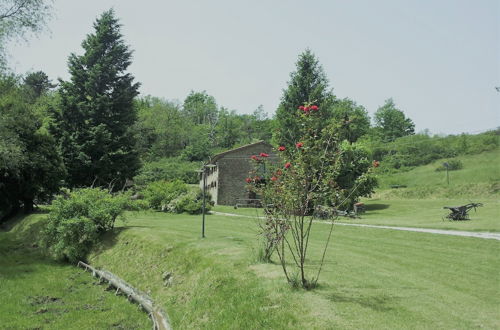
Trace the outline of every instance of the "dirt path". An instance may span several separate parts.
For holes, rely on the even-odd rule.
[[[396,226],[374,225],[363,224],[359,224],[340,222],[336,221],[335,224],[338,225],[359,227],[363,227],[381,229],[385,229],[405,231],[418,232],[436,234],[478,238],[500,240],[500,233],[484,232],[461,231],[453,230],[434,229],[426,228],[402,227]],[[218,215],[239,217],[248,218],[254,218],[256,217],[235,214],[211,211],[212,214]],[[315,220],[314,223],[327,224],[331,224],[331,222],[323,221],[319,221]]]

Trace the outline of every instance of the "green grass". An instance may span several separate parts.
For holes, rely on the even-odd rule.
[[[475,200],[483,203],[483,207],[478,207],[475,212],[473,208],[469,213],[471,220],[463,221],[450,221],[446,219],[443,220],[443,216],[449,214],[449,210],[442,209],[445,206],[457,206],[469,203],[468,199],[432,199],[428,200],[412,199],[402,199],[398,200],[394,199],[383,200],[373,199],[368,199],[364,201],[367,207],[367,212],[361,215],[361,218],[357,219],[341,218],[340,221],[358,223],[397,226],[415,227],[458,230],[471,231],[479,231],[500,232],[500,200],[488,199],[483,199]]]
[[[313,291],[293,290],[285,283],[280,267],[276,264],[262,264],[255,261],[257,241],[255,219],[207,215],[206,239],[200,239],[201,216],[175,215],[156,213],[130,213],[127,226],[118,228],[91,257],[91,263],[105,267],[144,291],[148,291],[167,311],[175,328],[244,329],[276,328],[319,329],[332,328],[355,329],[419,329],[500,328],[498,312],[500,301],[499,289],[500,245],[499,241],[355,227],[336,227],[319,287]],[[314,224],[310,249],[310,262],[317,265],[327,233],[325,224]],[[173,274],[173,284],[165,287],[161,275],[167,271]]]
[[[460,160],[463,164],[463,169],[453,171],[449,171],[450,184],[448,185],[446,177],[446,171],[436,171],[436,168],[442,165],[447,159],[439,160],[427,165],[417,167],[409,171],[386,174],[381,174],[378,176],[379,184],[375,197],[380,199],[405,198],[413,199],[452,198],[476,199],[487,198],[500,198],[500,152],[497,148],[497,150],[474,155],[461,156],[454,158]],[[408,188],[391,189],[390,185],[406,185]]]
[[[445,206],[456,206],[466,204],[470,201],[463,199],[388,199],[384,200],[372,198],[363,200],[368,210],[358,218],[339,217],[338,221],[351,223],[411,227],[473,231],[477,231],[500,232],[500,201],[493,199],[481,199],[484,205],[475,211],[471,210],[469,214],[471,220],[465,221],[450,221],[442,218],[450,212],[442,208]],[[264,216],[262,209],[246,208],[241,208],[235,209],[229,206],[215,206],[212,211],[257,217],[256,216]]]
[[[78,269],[74,266],[54,262],[41,255],[36,243],[36,235],[40,227],[40,218],[44,215],[36,214],[23,219],[8,232],[0,232],[0,329],[7,329],[147,329],[151,329],[151,322],[146,314],[138,310],[137,306],[128,302],[124,297],[116,296],[111,292],[106,292],[105,287],[97,285],[97,281],[93,279],[90,273]]]

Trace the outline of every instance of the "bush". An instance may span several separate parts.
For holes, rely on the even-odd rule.
[[[448,168],[449,171],[458,170],[462,169],[463,168],[463,164],[460,160],[456,160],[452,159],[453,160],[449,160],[442,164],[440,167],[436,168],[436,171],[444,171]],[[447,165],[447,166],[445,165],[446,163]]]
[[[182,195],[172,200],[169,204],[167,208],[168,212],[179,213],[186,212],[190,214],[201,214],[203,209],[203,193],[200,188],[196,191],[192,191]],[[207,194],[205,209],[205,212],[208,212],[211,208],[211,197]]]
[[[170,182],[166,181],[159,181],[151,183],[147,186],[143,192],[145,198],[149,205],[152,209],[164,211],[168,209],[168,205],[172,200],[188,191],[187,186],[183,181],[179,180],[175,180]]]
[[[121,195],[113,196],[106,191],[98,188],[86,188],[68,192],[57,197],[54,201],[47,220],[47,224],[42,232],[41,239],[41,243],[55,259],[62,260],[66,259],[71,262],[75,262],[80,259],[84,259],[101,234],[113,228],[115,221],[123,212],[128,204],[128,197]]]

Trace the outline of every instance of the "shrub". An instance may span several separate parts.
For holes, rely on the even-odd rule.
[[[436,167],[436,171],[444,171],[448,168],[449,171],[455,170],[459,170],[463,168],[463,163],[459,160],[452,159],[447,161],[437,168]]]
[[[128,199],[122,195],[113,196],[106,191],[98,188],[87,188],[73,191],[57,197],[54,201],[47,220],[47,224],[42,232],[40,244],[47,249],[49,253],[56,259],[61,260],[65,259],[71,262],[75,262],[80,259],[84,259],[101,234],[113,228],[115,221],[123,212],[128,203]]]
[[[153,209],[162,211],[167,210],[170,202],[177,197],[187,192],[187,185],[183,181],[179,180],[175,180],[170,182],[166,181],[159,181],[151,183],[147,186],[143,192],[143,194],[150,207]]]
[[[168,212],[179,213],[186,212],[190,214],[201,214],[203,209],[203,193],[200,188],[196,191],[192,191],[182,195],[172,200],[167,207]],[[205,209],[205,212],[208,212],[211,208],[211,197],[207,194]]]

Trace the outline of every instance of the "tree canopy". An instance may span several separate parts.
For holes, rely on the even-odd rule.
[[[332,108],[335,98],[331,89],[329,89],[329,82],[323,69],[315,55],[308,49],[299,55],[296,65],[296,70],[291,73],[287,88],[283,92],[281,102],[276,111],[276,130],[274,136],[275,142],[281,145],[293,145],[297,138],[301,135],[300,131],[301,127],[299,123],[296,111],[297,107],[307,102],[318,106],[322,111],[320,112],[321,120],[318,121],[318,125],[325,126],[332,115]]]
[[[397,108],[392,98],[386,100],[384,105],[379,108],[374,115],[375,127],[382,136],[382,140],[386,142],[389,141],[393,141],[397,138],[414,134],[414,129],[415,125],[411,119],[406,117],[402,111]]]
[[[132,99],[138,94],[139,83],[133,83],[134,77],[126,71],[131,63],[132,52],[126,44],[120,31],[121,26],[112,9],[103,13],[94,24],[94,33],[88,35],[82,43],[84,55],[71,54],[68,63],[71,81],[61,81],[60,94],[61,98],[60,111],[56,111],[56,121],[52,129],[58,140],[68,172],[68,183],[73,186],[108,185],[122,182],[134,176],[140,165],[138,155],[135,149],[135,139],[131,129],[137,118]]]

